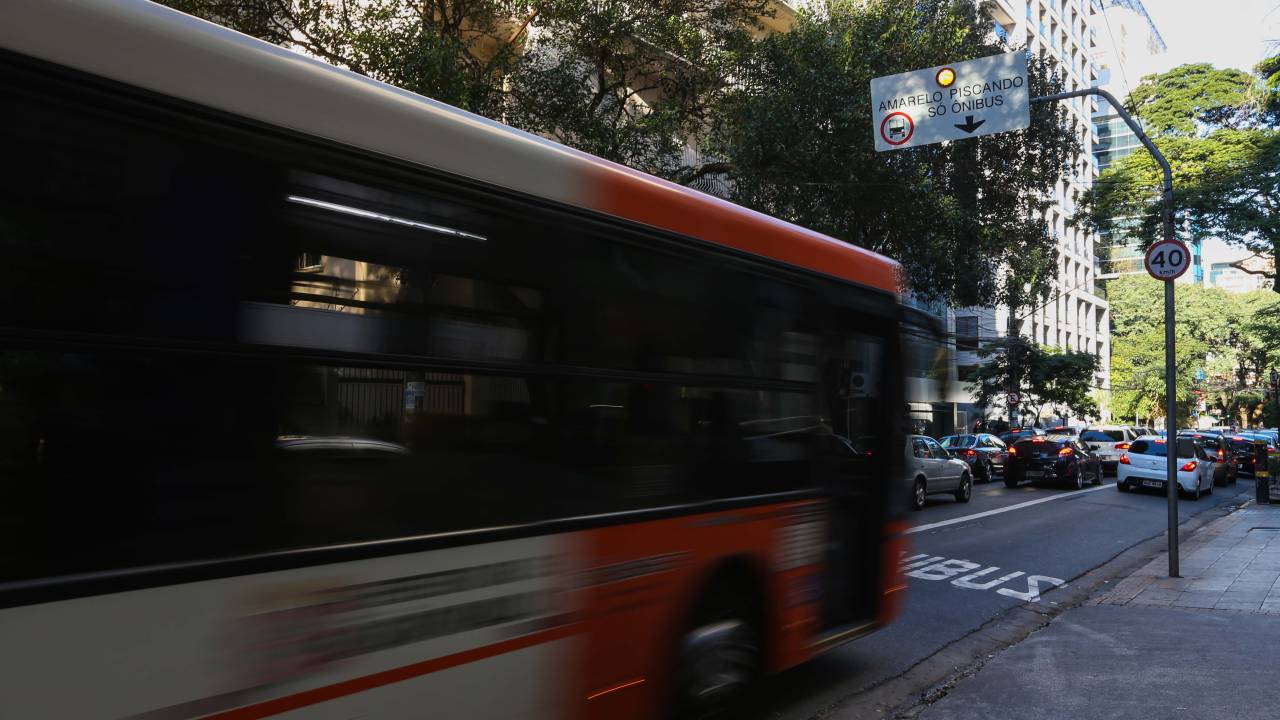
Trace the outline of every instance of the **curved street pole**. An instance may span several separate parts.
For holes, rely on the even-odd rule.
[[[1175,288],[1173,280],[1166,280],[1164,290],[1165,312],[1165,371],[1167,448],[1166,481],[1168,519],[1169,577],[1179,577],[1177,454],[1175,338]],[[1048,102],[1090,95],[1100,96],[1108,102],[1158,163],[1163,173],[1162,201],[1163,205],[1163,240],[1174,240],[1174,213],[1172,172],[1168,162],[1136,121],[1110,93],[1097,87],[1031,98],[1031,103]]]

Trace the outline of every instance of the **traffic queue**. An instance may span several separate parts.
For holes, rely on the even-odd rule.
[[[931,496],[949,496],[959,503],[970,502],[975,484],[1000,481],[1010,489],[1025,483],[1074,489],[1101,484],[1106,476],[1115,476],[1118,492],[1149,490],[1165,493],[1169,447],[1167,432],[1146,427],[1108,424],[1085,427],[1006,427],[1001,433],[978,431],[935,438],[920,434],[906,436],[906,484],[913,509],[922,510]],[[1280,455],[1280,430],[1221,428],[1177,431],[1174,447],[1179,496],[1195,501],[1215,488],[1234,485],[1240,476],[1255,476],[1258,443],[1265,443],[1268,457]]]

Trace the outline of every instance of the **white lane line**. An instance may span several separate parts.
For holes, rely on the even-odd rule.
[[[1070,492],[1024,502],[1009,506],[939,522],[909,528],[904,534],[912,534],[970,521],[1020,509],[1052,501],[1059,500],[1114,487],[1114,483]]]

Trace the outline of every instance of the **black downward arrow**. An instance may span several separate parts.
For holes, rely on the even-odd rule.
[[[954,124],[955,127],[968,133],[972,133],[985,123],[985,120],[979,120],[975,122],[973,115],[967,115],[965,124]]]

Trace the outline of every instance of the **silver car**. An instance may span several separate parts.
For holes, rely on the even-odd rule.
[[[906,442],[907,485],[910,489],[912,504],[915,510],[923,509],[926,497],[931,494],[944,493],[952,494],[958,502],[967,503],[971,499],[973,483],[968,464],[962,460],[956,459],[937,441],[930,437],[919,435],[908,435]]]
[[[1101,462],[1104,472],[1116,474],[1120,456],[1129,448],[1131,443],[1140,435],[1128,426],[1110,425],[1092,426],[1082,432],[1079,439],[1097,455]]]

